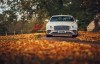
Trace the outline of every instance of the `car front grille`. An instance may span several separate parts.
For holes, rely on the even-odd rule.
[[[54,30],[69,30],[69,26],[54,26]]]

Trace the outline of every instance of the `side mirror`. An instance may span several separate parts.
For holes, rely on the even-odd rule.
[[[74,21],[79,22],[79,20],[77,19]]]
[[[48,22],[50,20],[47,19],[44,21]]]

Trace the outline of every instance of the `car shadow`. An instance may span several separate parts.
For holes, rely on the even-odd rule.
[[[71,36],[50,36],[53,37],[60,38],[58,37],[63,38],[75,38]]]
[[[91,41],[81,40],[75,37],[69,36],[53,36],[49,37],[46,37],[42,38],[50,41],[60,41],[73,42],[80,44],[88,44],[100,46],[100,45],[99,41]]]

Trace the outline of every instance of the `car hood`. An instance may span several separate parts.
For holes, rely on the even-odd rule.
[[[53,26],[64,25],[70,26],[74,24],[75,26],[76,22],[72,22],[68,21],[70,22],[66,21],[68,22],[48,22],[47,25]]]

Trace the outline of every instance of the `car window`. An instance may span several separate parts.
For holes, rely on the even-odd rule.
[[[52,17],[50,21],[52,22],[53,21],[74,21],[73,17],[67,16],[59,16],[55,17]]]

